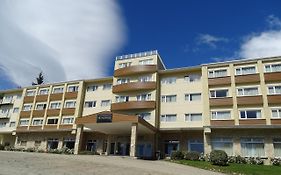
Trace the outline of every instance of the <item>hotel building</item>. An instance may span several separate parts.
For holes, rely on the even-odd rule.
[[[14,146],[18,148],[58,149],[64,147],[73,148],[76,155],[82,150],[94,151],[100,154],[111,155],[127,155],[135,157],[153,157],[158,151],[167,156],[174,150],[197,151],[206,154],[215,149],[220,149],[226,151],[228,155],[239,155],[247,157],[281,157],[281,57],[276,57],[238,60],[207,64],[197,66],[172,69],[166,69],[157,51],[144,52],[116,57],[113,76],[99,79],[63,82],[26,87],[21,89],[1,91],[2,99],[0,105],[0,143]]]

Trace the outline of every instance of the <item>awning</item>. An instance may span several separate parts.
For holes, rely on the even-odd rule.
[[[134,115],[128,115],[110,112],[111,111],[105,111],[98,113],[76,118],[75,123],[75,124],[79,125],[83,125],[85,129],[83,130],[88,131],[98,132],[106,134],[130,134],[131,132],[131,127],[133,123],[137,123],[138,125],[138,133],[141,134],[152,134],[158,131],[157,130],[157,129],[145,120]]]

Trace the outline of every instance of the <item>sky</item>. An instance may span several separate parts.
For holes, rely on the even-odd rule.
[[[172,1],[150,0],[118,0],[80,0],[0,0],[0,89],[15,88],[19,86],[29,86],[41,70],[44,75],[46,83],[70,80],[99,78],[113,75],[113,64],[116,56],[152,50],[158,50],[167,68],[187,67],[206,63],[236,59],[265,57],[281,55],[281,0],[250,0],[246,1],[238,0],[216,0],[212,1],[194,0],[176,0]]]

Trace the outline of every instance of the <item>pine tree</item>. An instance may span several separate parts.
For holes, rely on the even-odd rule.
[[[32,82],[32,85],[39,85],[44,83],[44,77],[42,72],[41,71],[36,79],[37,82],[35,83],[36,82]]]

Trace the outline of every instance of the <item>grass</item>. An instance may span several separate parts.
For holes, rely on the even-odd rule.
[[[213,171],[220,172],[228,174],[234,174],[253,175],[280,175],[281,173],[281,166],[258,165],[244,164],[240,164],[232,163],[227,166],[219,166],[213,165],[209,162],[203,161],[198,161],[182,160],[178,160],[176,161],[171,161],[173,162],[185,165],[187,165],[199,168]]]

